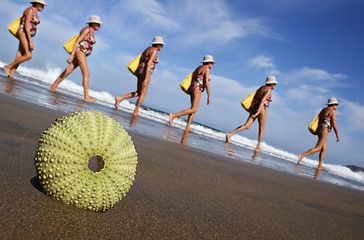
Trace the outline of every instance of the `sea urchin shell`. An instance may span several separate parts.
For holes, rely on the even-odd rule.
[[[110,208],[126,195],[134,180],[137,162],[137,155],[132,140],[126,131],[115,121],[102,113],[94,111],[89,112],[85,111],[78,111],[57,119],[40,137],[37,150],[35,156],[35,163],[37,175],[40,183],[46,193],[56,199],[75,206],[95,211],[104,211]],[[91,171],[88,167],[88,161],[92,156],[97,156],[101,170],[97,172]]]

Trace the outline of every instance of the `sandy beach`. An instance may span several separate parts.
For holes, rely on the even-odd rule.
[[[138,155],[138,164],[135,182],[126,196],[111,209],[103,213],[97,213],[66,205],[47,196],[42,190],[37,181],[33,159],[40,135],[58,117],[65,115],[64,113],[41,107],[2,93],[0,93],[0,154],[1,158],[0,239],[364,239],[364,192],[337,186],[307,178],[277,171],[223,157],[175,143],[131,133]]]

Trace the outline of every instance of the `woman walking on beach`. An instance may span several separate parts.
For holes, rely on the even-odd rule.
[[[120,102],[124,100],[124,99],[138,97],[137,103],[133,113],[134,116],[139,116],[139,109],[147,93],[150,81],[151,75],[155,69],[155,65],[159,62],[157,55],[158,51],[161,51],[165,44],[162,37],[156,35],[153,39],[151,48],[149,47],[142,53],[137,71],[137,89],[135,92],[131,92],[122,96],[115,96],[115,109],[117,110]]]
[[[99,16],[93,15],[89,17],[88,26],[84,27],[81,31],[75,43],[72,51],[67,61],[69,64],[62,74],[60,75],[49,89],[51,91],[56,92],[57,87],[67,76],[73,72],[73,70],[80,66],[82,72],[83,78],[84,96],[84,100],[89,102],[97,100],[89,96],[88,88],[89,86],[89,81],[90,73],[88,69],[87,61],[86,57],[92,54],[93,46],[96,42],[94,35],[94,31],[98,31],[100,28],[102,23]]]
[[[328,100],[327,107],[321,110],[319,114],[319,120],[318,127],[316,131],[318,138],[317,143],[315,147],[302,154],[298,154],[298,160],[297,164],[299,165],[302,159],[307,156],[315,153],[320,151],[319,158],[319,163],[317,168],[322,170],[323,169],[322,165],[324,156],[327,149],[327,139],[328,135],[333,127],[337,139],[337,143],[340,140],[336,123],[336,109],[339,104],[336,98],[333,97]]]
[[[249,112],[250,114],[245,124],[237,128],[231,132],[226,134],[226,143],[229,143],[232,136],[238,132],[244,130],[249,129],[257,117],[258,119],[259,126],[258,143],[255,151],[261,151],[260,146],[264,133],[267,114],[267,110],[269,106],[269,104],[272,100],[271,93],[274,88],[278,82],[274,76],[268,76],[266,80],[265,85],[261,87],[257,90],[252,102]]]
[[[198,109],[198,107],[202,93],[206,87],[207,97],[207,104],[210,104],[210,88],[209,84],[210,78],[210,71],[214,63],[213,56],[207,54],[202,61],[203,65],[199,66],[193,73],[192,78],[191,85],[188,91],[190,96],[191,105],[190,109],[183,110],[177,113],[170,113],[170,119],[169,123],[171,127],[174,119],[181,116],[188,115],[187,124],[184,130],[190,132],[190,127],[193,119]]]
[[[36,35],[37,26],[40,22],[39,18],[37,13],[42,11],[46,5],[44,0],[36,0],[29,2],[33,5],[27,8],[24,12],[22,17],[20,23],[16,36],[19,40],[19,45],[15,60],[11,63],[3,67],[4,68],[8,76],[12,78],[15,72],[21,63],[28,61],[32,58],[32,52],[35,48],[32,38]]]

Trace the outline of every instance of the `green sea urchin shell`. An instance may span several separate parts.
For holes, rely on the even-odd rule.
[[[40,183],[46,193],[56,199],[61,200],[66,203],[94,211],[104,211],[110,208],[126,195],[134,180],[137,162],[137,155],[132,140],[126,131],[115,121],[104,114],[94,111],[89,112],[85,111],[78,111],[57,119],[40,137],[35,157],[35,163],[37,175]],[[98,159],[102,158],[104,165],[100,172],[92,172],[88,167],[88,160],[94,156],[98,156]]]

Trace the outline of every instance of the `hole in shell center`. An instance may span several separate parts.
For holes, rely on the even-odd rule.
[[[88,166],[89,170],[93,172],[94,173],[100,172],[104,167],[104,161],[102,157],[97,155],[96,156],[92,156],[89,160],[88,162]]]

